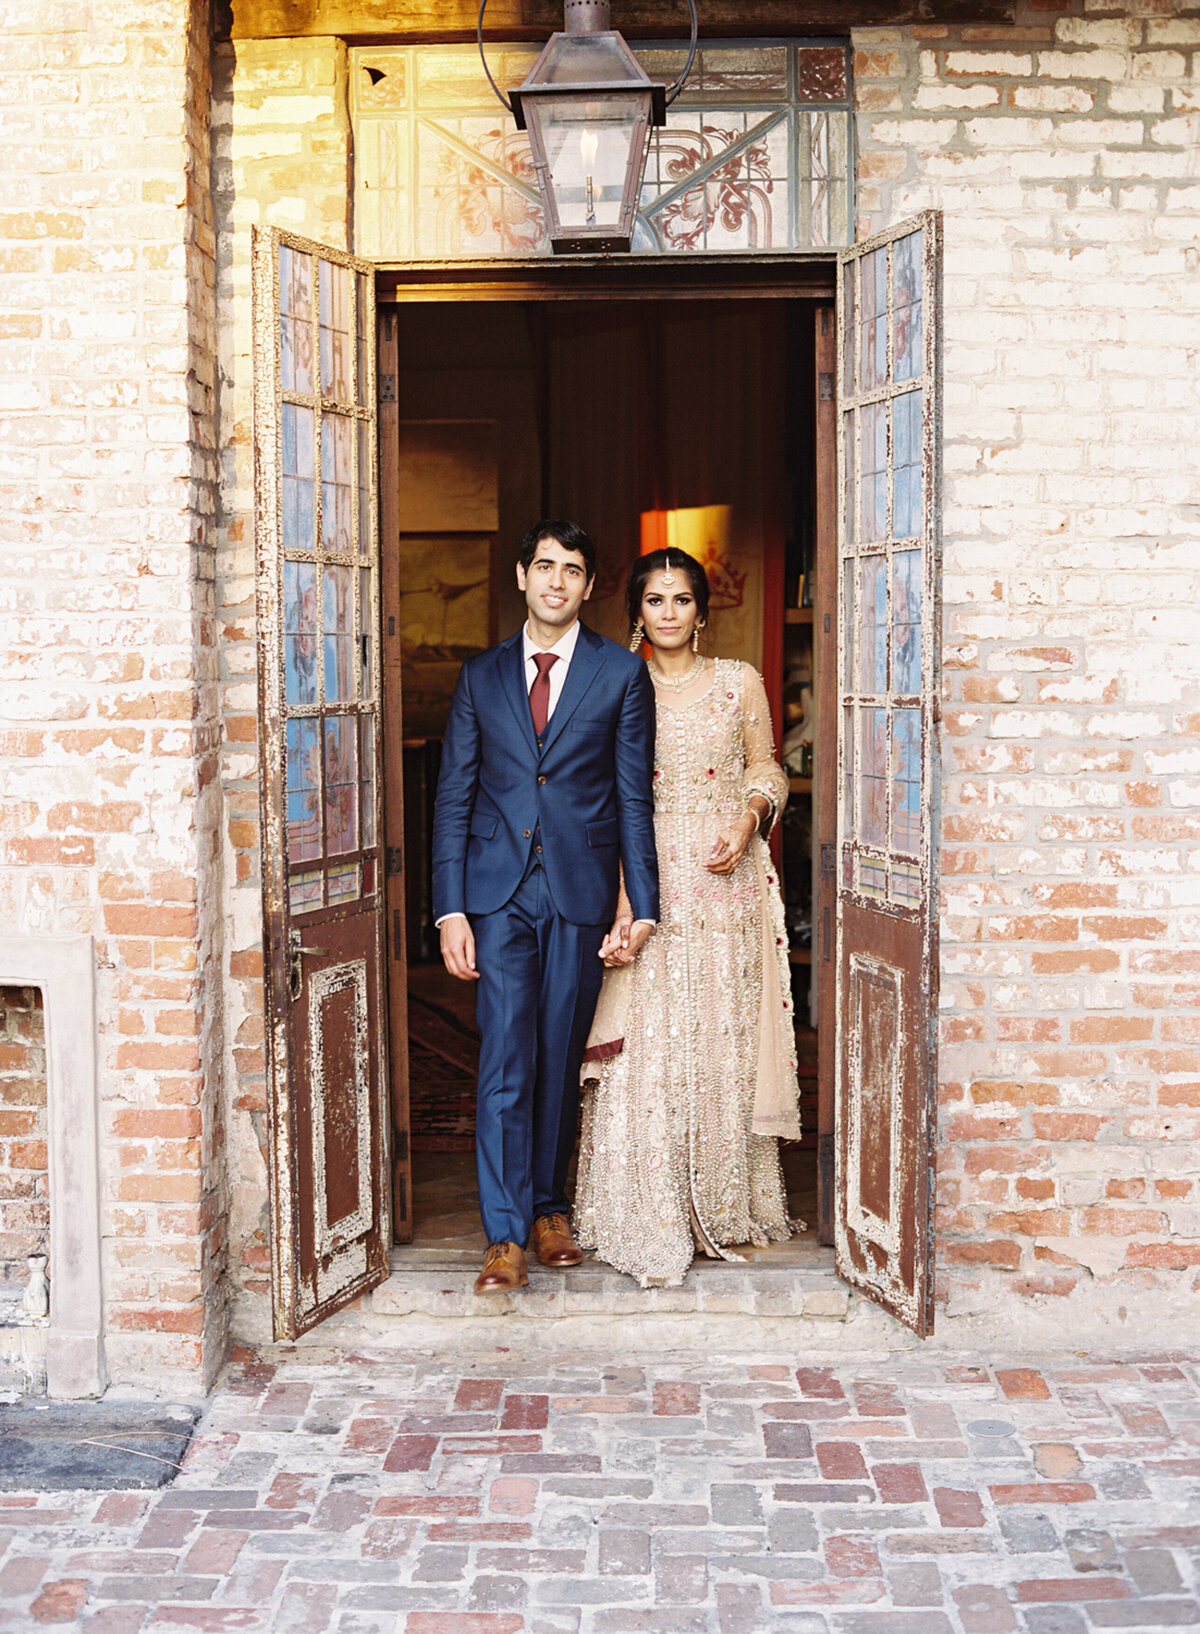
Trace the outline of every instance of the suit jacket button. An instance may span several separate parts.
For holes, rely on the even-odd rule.
[[[535,849],[536,854],[541,855],[543,851],[543,847],[539,844]]]
[[[547,777],[544,775],[538,775],[537,781],[539,785],[545,785],[547,782]]]
[[[531,831],[527,828],[523,830],[523,837],[527,838],[531,837]]]

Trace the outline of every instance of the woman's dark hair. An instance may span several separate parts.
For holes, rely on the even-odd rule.
[[[528,571],[535,557],[539,543],[546,538],[554,539],[567,550],[577,553],[583,558],[588,581],[592,581],[596,574],[596,554],[593,542],[585,530],[573,521],[562,519],[544,519],[535,523],[524,535],[517,560],[524,571]]]
[[[688,578],[697,605],[699,620],[707,621],[709,609],[709,586],[706,571],[700,562],[682,550],[673,548],[656,550],[639,558],[631,570],[626,589],[627,606],[631,630],[641,616],[641,606],[648,578],[656,572],[670,570],[682,570]]]

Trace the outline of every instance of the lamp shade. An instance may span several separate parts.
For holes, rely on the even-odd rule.
[[[521,86],[510,94],[518,127],[527,129],[546,214],[549,239],[554,253],[627,252],[631,246],[650,130],[665,118],[665,87],[653,84],[618,32],[606,30],[587,33],[554,33]]]

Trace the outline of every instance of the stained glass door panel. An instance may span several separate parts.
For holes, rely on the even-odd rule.
[[[256,231],[254,242],[255,480],[264,926],[267,951],[273,1285],[276,1337],[301,1333],[386,1276],[388,1193],[379,800],[378,568],[373,274],[364,262],[287,234]]]
[[[934,1110],[936,976],[936,792],[934,743],[937,685],[939,558],[937,487],[939,473],[937,312],[941,218],[931,212],[841,255],[839,292],[840,652],[838,955],[837,1210],[835,1240],[839,1271],[921,1334],[932,1327],[931,1153]]]

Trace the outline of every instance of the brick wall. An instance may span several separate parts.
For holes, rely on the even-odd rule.
[[[0,988],[0,1286],[23,1288],[28,1280],[27,1256],[47,1252],[49,1217],[46,1135],[46,1068],[44,1022],[41,994],[36,988]]]
[[[1029,5],[1013,27],[920,27],[856,32],[861,236],[928,206],[945,211],[944,656],[941,1108],[937,1222],[942,1312],[951,1316],[990,1311],[1004,1322],[1022,1308],[1049,1333],[1094,1319],[1114,1341],[1138,1331],[1139,1313],[1193,1324],[1200,1251],[1200,641],[1195,431],[1200,421],[1199,75],[1200,8],[1159,0],[1116,6],[1090,0],[1083,6]]]
[[[219,242],[221,517],[217,604],[223,719],[221,783],[226,808],[223,835],[224,909],[229,927],[224,1090],[227,1099],[231,1282],[250,1296],[240,1331],[263,1332],[270,1267],[266,1194],[267,1100],[265,1073],[254,577],[250,256],[252,225],[274,225],[338,248],[348,247],[351,187],[346,48],[339,40],[324,38],[220,42],[214,53],[213,160],[214,202]]]
[[[0,2],[0,90],[5,108],[0,163],[0,592],[6,625],[0,660],[0,921],[10,933],[94,935],[98,973],[109,1370],[118,1381],[207,1380],[223,1347],[221,1129],[212,1064],[220,1059],[221,1002],[212,978],[220,940],[213,620],[213,239],[208,192],[208,18],[205,0],[58,0],[42,5]]]

